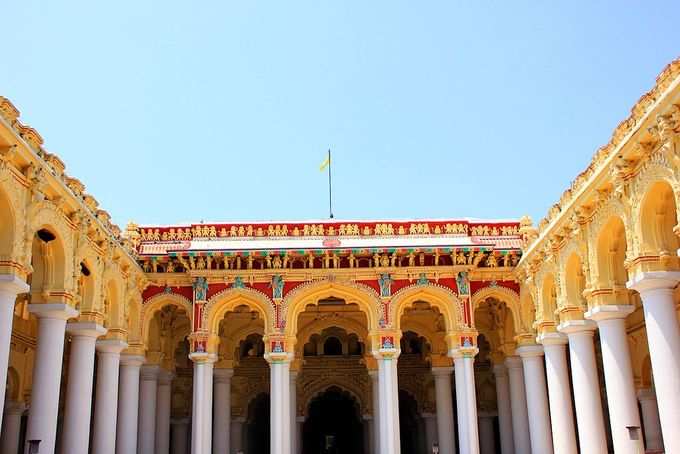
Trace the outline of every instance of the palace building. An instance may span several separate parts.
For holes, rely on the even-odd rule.
[[[680,286],[680,59],[664,68],[653,89],[643,97],[536,227],[529,218],[509,220],[447,219],[289,221],[285,222],[217,222],[117,227],[79,180],[66,174],[63,162],[45,149],[39,132],[20,122],[18,109],[0,97],[0,381],[6,381],[0,448],[1,454],[427,454],[595,454],[680,453]]]

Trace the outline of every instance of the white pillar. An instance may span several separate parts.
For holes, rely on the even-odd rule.
[[[174,375],[170,372],[165,370],[161,370],[158,375],[157,390],[156,417],[155,454],[169,454],[170,448],[170,423],[172,407],[172,382]]]
[[[496,454],[495,435],[493,425],[495,415],[491,413],[479,413],[479,426],[480,448],[480,454]]]
[[[552,333],[541,336],[541,340],[545,354],[546,372],[553,442],[555,452],[562,454],[577,454],[576,436],[574,424],[574,418],[572,406],[571,389],[566,354],[566,345],[568,341],[566,335],[558,333]]]
[[[245,421],[245,418],[241,417],[232,420],[231,429],[231,453],[229,454],[233,454],[237,453],[243,449],[243,425]]]
[[[0,438],[0,451],[4,454],[15,454],[19,453],[19,443],[21,428],[21,419],[26,409],[26,405],[21,402],[5,401],[4,412],[3,410],[4,416],[2,424],[2,432]]]
[[[625,306],[603,305],[594,308],[586,313],[586,317],[596,321],[599,329],[606,388],[609,410],[612,438],[616,454],[638,454],[643,448],[639,417],[635,392],[629,347],[626,333],[625,318],[634,310],[633,306]]]
[[[665,450],[669,453],[680,452],[680,331],[674,298],[674,289],[680,280],[680,272],[666,272],[662,271],[642,273],[628,283],[628,287],[634,289],[639,292],[643,303],[645,322],[654,379],[655,390],[658,398],[658,406]]]
[[[193,394],[192,427],[191,454],[211,454],[212,446],[212,411],[213,366],[216,359],[215,355],[206,353],[192,353],[190,356],[193,362]]]
[[[559,327],[560,331],[567,334],[569,344],[574,400],[579,438],[580,453],[607,454],[607,444],[604,419],[593,337],[596,327],[595,323],[589,320],[577,320],[563,323]]]
[[[291,432],[290,439],[291,449],[290,454],[297,454],[297,391],[297,381],[298,371],[290,371],[289,397],[290,403],[290,428]]]
[[[523,362],[528,415],[529,419],[529,427],[532,451],[535,453],[548,454],[553,452],[552,437],[545,376],[545,370],[543,362],[543,348],[539,345],[528,345],[517,348],[517,352],[521,357]]]
[[[231,401],[231,379],[234,374],[233,369],[219,368],[214,370],[214,414],[213,437],[213,454],[230,454]]]
[[[4,274],[0,276],[0,385],[0,402],[5,402],[5,397],[6,387],[3,385],[6,384],[10,347],[14,309],[16,298],[19,293],[24,293],[29,291],[29,286],[23,281],[12,275]],[[2,421],[3,417],[0,413],[0,426],[2,426]]]
[[[57,423],[66,320],[77,316],[78,312],[67,304],[49,303],[47,304],[29,304],[29,311],[35,314],[38,319],[38,343],[34,361],[31,404],[26,435],[26,440],[41,440],[40,447],[41,452],[50,454],[55,451],[55,442]]]
[[[138,434],[138,454],[154,454],[155,445],[156,423],[157,389],[160,367],[157,365],[145,364],[141,368],[139,394],[139,411]]]
[[[500,436],[501,454],[514,454],[514,448],[510,388],[507,369],[504,364],[496,364],[493,369],[496,386]]]
[[[436,409],[439,450],[440,454],[455,454],[455,438],[454,434],[455,430],[454,422],[451,380],[453,369],[452,367],[432,367],[432,373],[435,379]]]
[[[438,443],[437,419],[436,414],[430,413],[423,413],[422,416],[424,420],[425,424],[426,450],[426,454],[431,454],[433,446]]]
[[[189,422],[188,418],[171,419],[171,454],[187,454],[189,426]]]
[[[291,442],[290,443],[291,429],[290,390],[290,367],[291,355],[281,354],[277,354],[276,357],[267,356],[270,367],[270,394],[271,398],[270,431],[270,440],[271,448],[278,454],[290,454]],[[280,450],[276,449],[280,446]]]
[[[135,453],[137,448],[138,430],[138,421],[140,373],[141,366],[144,362],[144,357],[135,355],[126,354],[122,354],[120,358],[119,383],[118,390],[118,414],[116,430],[116,454],[122,454]]]
[[[127,347],[127,343],[119,340],[106,339],[97,341],[96,346],[98,357],[97,378],[93,430],[92,452],[98,454],[115,454],[118,402],[120,354]]]
[[[76,322],[67,324],[66,330],[71,336],[66,396],[64,413],[65,417],[63,429],[62,452],[71,454],[87,454],[89,449],[90,415],[91,417],[95,351],[95,346],[97,338],[105,334],[107,330],[103,326],[90,322]]]
[[[375,354],[378,365],[379,410],[380,440],[380,454],[400,454],[400,436],[398,410],[399,403],[398,399],[397,354],[391,352],[387,356],[380,353]]]
[[[372,389],[372,406],[373,416],[374,424],[373,422],[374,435],[373,433],[374,441],[373,443],[374,447],[374,453],[377,454],[381,453],[380,446],[380,411],[379,388],[378,380],[379,374],[377,370],[369,370],[368,372],[371,379]]]
[[[664,445],[662,437],[661,428],[658,410],[657,399],[654,389],[649,388],[639,390],[637,394],[641,409],[642,417],[644,424],[645,447],[647,451],[663,451]]]
[[[506,358],[505,363],[508,373],[510,389],[510,394],[514,447],[515,454],[531,453],[531,446],[529,432],[528,412],[527,407],[522,360],[517,356],[511,356]]]
[[[459,445],[461,453],[472,454],[479,454],[479,439],[475,382],[474,379],[474,356],[477,352],[477,348],[465,348],[452,351],[448,354],[454,358],[454,363],[456,386],[456,397],[458,413],[459,439]]]

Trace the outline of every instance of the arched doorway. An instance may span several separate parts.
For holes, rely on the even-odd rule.
[[[400,439],[401,453],[404,454],[421,452],[422,447],[426,444],[422,436],[421,423],[418,410],[418,404],[415,398],[408,392],[401,390],[399,392],[399,411]]]
[[[302,454],[363,454],[363,430],[357,403],[351,395],[337,387],[333,386],[312,400],[309,406],[308,416],[303,427],[303,439]]]
[[[247,436],[247,452],[250,454],[270,454],[270,398],[268,394],[260,394],[250,402],[248,413]]]

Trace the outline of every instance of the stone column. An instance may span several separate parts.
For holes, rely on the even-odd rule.
[[[433,367],[432,371],[435,381],[436,403],[436,408],[438,440],[439,450],[440,454],[455,454],[455,438],[454,434],[455,430],[454,422],[451,383],[451,379],[453,368],[449,367]]]
[[[373,435],[374,439],[373,443],[374,447],[374,451],[376,454],[381,453],[380,446],[380,411],[379,390],[379,386],[378,382],[379,374],[377,370],[369,370],[368,372],[371,379],[372,387],[372,399],[373,421],[374,419],[373,427],[374,431]]]
[[[645,323],[654,378],[655,389],[658,400],[658,407],[665,449],[667,453],[680,452],[680,330],[674,297],[674,289],[680,280],[680,272],[669,272],[662,271],[642,273],[628,282],[628,287],[634,289],[639,292],[643,303],[645,318]]]
[[[569,344],[574,400],[579,438],[580,451],[584,453],[607,454],[607,442],[604,422],[604,418],[593,338],[596,327],[595,323],[589,320],[577,320],[563,323],[559,327],[560,331],[567,334]]]
[[[553,453],[553,449],[549,409],[548,404],[547,391],[543,358],[543,347],[539,345],[527,345],[516,349],[523,362],[530,436],[532,452],[545,454]]]
[[[138,436],[138,418],[140,373],[141,367],[144,362],[144,357],[135,355],[126,354],[122,354],[120,358],[120,362],[118,396],[118,414],[116,430],[116,454],[121,454],[136,453]]]
[[[513,430],[512,421],[512,416],[510,392],[510,388],[507,369],[504,364],[496,364],[493,369],[496,386],[498,411],[501,451],[502,454],[514,454]]]
[[[290,454],[297,454],[297,446],[298,444],[297,437],[297,380],[298,372],[290,370],[289,396],[290,404],[290,425],[292,433],[291,432],[290,439],[291,449]]]
[[[633,305],[622,306],[607,305],[596,307],[586,313],[586,317],[597,322],[600,334],[604,374],[607,393],[612,437],[616,454],[637,454],[643,450],[642,437],[633,377],[630,354],[625,325],[625,319],[634,309]]]
[[[375,354],[378,365],[378,381],[380,440],[380,454],[400,454],[400,436],[398,406],[398,389],[397,362],[398,352],[394,349],[388,349],[388,353],[379,352]]]
[[[170,372],[165,370],[161,370],[158,375],[157,388],[156,419],[155,450],[155,454],[169,454],[170,448],[170,423],[172,407],[172,382],[174,375]]]
[[[290,440],[291,434],[290,388],[290,362],[292,358],[291,354],[282,353],[268,354],[267,359],[270,365],[270,373],[271,419],[270,428],[271,446],[273,450],[280,447],[276,454],[290,454],[291,444]]]
[[[78,312],[69,305],[56,303],[46,304],[29,304],[29,311],[35,314],[38,319],[38,343],[34,361],[31,404],[26,435],[26,440],[41,440],[40,447],[41,452],[52,454],[55,450],[55,445],[63,354],[66,320],[77,316]]]
[[[213,437],[213,454],[230,454],[231,401],[231,379],[234,374],[233,369],[222,368],[214,369],[214,414]]]
[[[661,428],[657,403],[657,398],[654,389],[649,388],[639,390],[637,395],[640,403],[642,418],[644,425],[645,447],[647,451],[654,451],[663,452],[664,446],[661,432]]]
[[[511,404],[514,448],[515,454],[531,453],[531,445],[529,433],[529,426],[522,360],[517,356],[511,356],[506,358],[505,363],[508,373],[510,389],[510,398]]]
[[[7,379],[7,375],[13,319],[14,310],[17,294],[29,292],[29,286],[23,281],[12,275],[4,274],[0,276],[0,385],[0,402],[5,402],[5,396],[6,388],[4,385]],[[2,426],[2,421],[3,417],[0,413],[0,426]]]
[[[574,424],[574,417],[572,407],[571,389],[566,356],[566,345],[568,341],[566,335],[558,333],[551,333],[540,336],[545,354],[546,372],[553,442],[555,451],[561,454],[577,454],[576,436]]]
[[[120,354],[127,347],[127,343],[119,340],[97,340],[96,347],[98,354],[98,359],[96,391],[93,429],[92,452],[99,454],[115,454],[118,402]]]
[[[301,453],[303,448],[303,429],[305,420],[304,416],[300,416],[296,418],[296,434],[297,442],[296,447],[297,445],[297,454]]]
[[[243,449],[243,425],[246,418],[240,417],[232,420],[231,427],[231,450],[230,454],[234,454],[237,453]]]
[[[67,325],[66,330],[71,336],[68,377],[64,413],[65,417],[63,429],[62,451],[71,454],[87,454],[89,449],[90,420],[92,405],[92,394],[94,370],[95,348],[97,338],[105,334],[107,330],[102,326],[92,322],[74,322]]]
[[[188,418],[171,419],[171,454],[187,454],[188,442],[189,422]]]
[[[194,364],[193,382],[192,436],[191,445],[191,454],[211,454],[212,446],[212,426],[213,366],[216,359],[215,355],[201,352],[189,354]]]
[[[475,454],[479,454],[479,436],[478,427],[476,393],[474,375],[474,356],[477,352],[476,348],[466,347],[452,351],[450,354],[454,359],[456,387],[456,397],[458,413],[459,437],[459,445],[461,453]],[[439,435],[441,438],[441,431]]]
[[[426,454],[432,454],[432,447],[437,443],[438,445],[437,419],[436,414],[430,413],[423,413],[422,416],[424,420],[425,424],[426,448]]]
[[[0,438],[0,451],[4,454],[19,454],[19,443],[21,428],[21,418],[26,409],[26,405],[21,402],[5,401],[4,412],[3,410],[4,416],[2,426],[2,432]]]
[[[479,418],[479,426],[480,448],[480,454],[496,454],[495,435],[493,425],[495,414],[486,412],[482,413],[480,411]]]
[[[154,454],[155,445],[156,423],[157,392],[158,382],[158,376],[160,372],[160,367],[156,365],[142,365],[140,376],[139,399],[138,446],[138,454]]]

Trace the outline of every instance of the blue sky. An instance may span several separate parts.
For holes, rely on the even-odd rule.
[[[62,157],[70,174],[82,180],[116,222],[169,223],[184,221],[320,218],[327,216],[327,181],[318,168],[329,146],[334,152],[334,205],[337,218],[480,217],[517,217],[528,213],[537,221],[587,163],[666,64],[680,54],[680,3],[671,1],[469,2],[342,1],[274,2],[79,1],[41,2],[26,0],[4,4],[0,94],[10,98],[22,112],[22,119],[43,134],[46,149]]]

